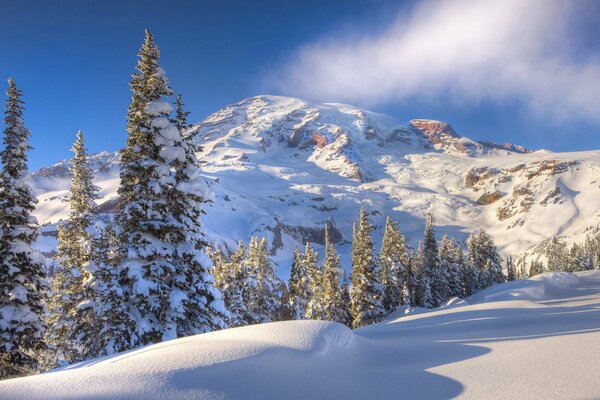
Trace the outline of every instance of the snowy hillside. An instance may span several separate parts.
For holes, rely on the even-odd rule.
[[[324,224],[335,226],[333,238],[348,269],[352,223],[362,205],[368,210],[377,228],[375,238],[379,241],[386,214],[400,221],[400,227],[415,246],[421,238],[425,214],[430,210],[436,216],[439,234],[450,233],[463,240],[470,232],[483,228],[488,231],[505,254],[518,254],[554,235],[568,235],[571,240],[582,240],[586,228],[598,224],[600,216],[600,152],[556,153],[545,151],[532,152],[517,145],[477,142],[459,135],[447,123],[427,120],[399,121],[391,117],[339,104],[313,105],[298,99],[272,96],[257,96],[223,108],[196,126],[196,138],[203,146],[204,170],[215,194],[215,202],[208,207],[204,224],[213,241],[230,247],[254,234],[267,236],[281,275],[287,276],[293,246],[308,241],[322,245]],[[67,162],[62,162],[34,173],[32,182],[40,201],[36,214],[41,223],[52,224],[67,216]],[[102,188],[101,211],[113,212],[118,180],[117,159],[113,153],[101,153],[93,157],[97,185]],[[55,245],[53,226],[48,226],[37,245],[49,253]]]
[[[389,318],[384,322],[354,331],[336,323],[313,321],[288,321],[237,328],[169,341],[110,357],[93,360],[44,374],[0,382],[0,399],[191,399],[404,399],[444,399],[456,397],[467,399],[573,399],[596,398],[600,396],[599,366],[600,352],[600,271],[575,273],[549,273],[524,281],[516,281],[491,287],[465,300],[437,309]]]

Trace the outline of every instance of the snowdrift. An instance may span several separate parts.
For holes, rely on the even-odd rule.
[[[0,399],[339,399],[446,399],[455,397],[477,399],[504,398],[551,399],[600,398],[600,345],[600,271],[575,274],[561,273],[543,274],[529,280],[497,285],[464,300],[456,301],[434,310],[400,310],[383,322],[354,331],[335,323],[316,321],[293,321],[250,326],[169,341],[113,356],[89,361],[39,375],[0,382]]]

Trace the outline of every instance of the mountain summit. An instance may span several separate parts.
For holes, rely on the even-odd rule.
[[[322,245],[324,227],[328,225],[339,248],[344,264],[348,269],[353,220],[361,206],[368,210],[377,229],[382,229],[387,214],[400,221],[400,227],[415,247],[421,236],[424,214],[432,211],[440,227],[438,231],[462,238],[479,229],[487,230],[505,254],[520,253],[554,235],[568,234],[572,240],[582,240],[587,228],[596,225],[600,216],[600,189],[597,178],[600,167],[600,152],[555,153],[546,151],[531,151],[515,145],[480,142],[458,135],[447,122],[418,119],[405,123],[392,117],[341,104],[312,104],[296,98],[273,96],[256,96],[222,108],[191,128],[203,148],[199,155],[215,200],[208,208],[204,223],[211,240],[218,245],[232,247],[238,239],[246,240],[253,234],[266,236],[282,276],[286,275],[294,245],[310,242]],[[66,216],[68,173],[66,160],[33,173],[31,180],[39,200],[36,216],[46,226],[37,246],[50,253],[55,245],[54,224]],[[102,188],[100,206],[104,212],[114,212],[118,175],[118,156],[113,153],[100,153],[90,158],[97,185]]]

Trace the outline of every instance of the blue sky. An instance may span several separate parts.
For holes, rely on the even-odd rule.
[[[460,133],[478,139],[515,142],[533,148],[576,150],[600,148],[600,101],[592,95],[600,83],[600,46],[598,42],[600,9],[594,1],[579,2],[576,11],[561,2],[530,1],[530,9],[509,0],[501,9],[476,9],[461,1],[423,2],[365,1],[101,1],[20,1],[0,0],[0,79],[13,76],[25,95],[27,124],[32,132],[31,170],[70,156],[69,148],[77,130],[83,128],[90,151],[117,150],[124,144],[126,111],[130,98],[128,83],[146,27],[152,30],[162,53],[161,61],[176,92],[182,93],[193,122],[198,121],[224,105],[261,93],[293,95],[315,101],[348,102],[404,119],[417,118],[445,119]],[[460,15],[482,22],[473,35],[461,35]],[[505,74],[512,65],[520,65],[519,73]],[[527,15],[527,29],[517,22]],[[498,23],[484,23],[491,14]],[[364,82],[356,83],[356,76],[365,76]],[[515,45],[514,34],[523,39]],[[328,75],[333,68],[336,80]],[[547,34],[551,25],[554,35]]]

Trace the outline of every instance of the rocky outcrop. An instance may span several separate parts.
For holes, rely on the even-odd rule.
[[[477,199],[477,203],[481,205],[488,205],[493,203],[505,196],[501,193],[497,191],[490,193],[485,193]]]

